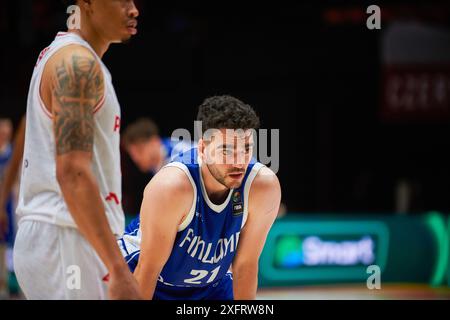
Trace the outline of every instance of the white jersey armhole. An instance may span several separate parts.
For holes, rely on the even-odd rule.
[[[264,165],[258,162],[253,166],[251,171],[245,183],[244,190],[244,209],[242,221],[241,229],[244,228],[246,222],[248,217],[249,194],[250,192],[251,186],[260,169],[264,167]]]
[[[193,188],[194,194],[193,200],[191,208],[189,212],[185,217],[183,221],[178,227],[178,232],[180,232],[184,230],[191,222],[195,214],[196,209],[197,197],[197,188],[195,183],[186,165],[180,162],[173,162],[168,164],[163,168],[170,167],[175,167],[181,169],[187,176]]]
[[[55,47],[50,49],[46,54],[41,61],[37,62],[40,64],[36,67],[40,68],[40,69],[38,73],[36,81],[37,81],[37,87],[36,92],[37,100],[42,110],[47,117],[47,118],[51,120],[53,119],[53,115],[46,106],[41,96],[41,88],[42,78],[47,64],[51,57],[57,52],[65,46],[57,46]]]

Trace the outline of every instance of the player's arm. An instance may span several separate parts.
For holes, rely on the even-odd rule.
[[[53,118],[56,160],[56,177],[68,208],[82,235],[86,238],[96,251],[110,273],[109,294],[109,299],[125,299],[138,298],[138,288],[133,277],[124,261],[108,223],[98,184],[92,170],[92,165],[94,134],[94,117],[93,110],[104,94],[104,80],[100,65],[91,52],[81,46],[68,46],[57,52],[47,63],[41,88],[43,98],[50,98],[50,105]]]
[[[171,253],[179,225],[192,206],[194,194],[193,188],[184,172],[177,168],[172,167],[168,167],[160,170],[152,179],[145,189],[140,214],[140,226],[142,234],[139,261],[134,273],[140,287],[142,295],[144,299],[152,299],[158,278]]]
[[[4,175],[4,179],[0,186],[0,240],[3,238],[7,231],[8,225],[8,220],[6,212],[6,206],[8,198],[10,195],[14,184],[17,178],[18,173],[23,156],[24,145],[25,135],[25,115],[21,121],[16,134],[14,141],[14,147],[12,156],[6,169]]]
[[[250,191],[249,198],[249,211],[247,220],[245,225],[241,232],[240,238],[236,255],[232,264],[233,280],[233,287],[234,299],[239,300],[244,300],[255,299],[257,288],[258,260],[264,246],[267,235],[277,215],[281,199],[281,188],[277,177],[269,168],[263,167],[253,181]]]

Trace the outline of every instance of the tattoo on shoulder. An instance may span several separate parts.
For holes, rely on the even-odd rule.
[[[103,79],[101,69],[96,66],[96,60],[92,57],[85,57],[73,53],[70,63],[65,60],[55,68],[55,73],[53,90],[54,100],[56,102],[53,107],[54,111],[54,123],[56,150],[57,156],[72,151],[92,151],[94,136],[94,121],[93,110],[95,106],[100,100],[104,93]]]

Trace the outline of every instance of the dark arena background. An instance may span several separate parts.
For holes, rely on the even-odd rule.
[[[259,299],[450,299],[450,152],[450,4],[439,1],[410,2],[406,1],[297,1],[293,3],[267,3],[221,2],[173,4],[135,1],[140,11],[138,35],[125,45],[113,45],[102,60],[111,72],[122,110],[121,131],[140,117],[150,117],[158,125],[161,136],[170,137],[174,129],[185,128],[193,134],[197,108],[206,97],[221,94],[233,95],[252,105],[260,116],[263,130],[279,129],[279,141],[272,139],[269,144],[269,156],[277,157],[279,165],[277,172],[282,188],[282,207],[269,235],[259,262]],[[49,0],[3,1],[0,11],[1,52],[0,102],[0,118],[10,118],[16,128],[25,111],[30,78],[39,53],[52,41],[58,31],[65,31],[68,16],[59,1]],[[138,214],[142,192],[149,178],[134,165],[127,153],[122,152],[124,206],[128,221]],[[10,299],[23,299],[15,278],[10,249],[6,253]],[[376,11],[367,12],[370,5],[377,5],[380,13],[380,28],[370,24]]]

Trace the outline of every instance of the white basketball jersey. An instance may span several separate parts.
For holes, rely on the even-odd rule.
[[[62,226],[77,227],[64,201],[61,190],[56,178],[56,157],[52,115],[44,105],[40,95],[40,86],[42,74],[47,61],[53,54],[63,47],[75,44],[85,47],[91,51],[98,60],[103,71],[105,87],[105,95],[102,100],[93,110],[95,123],[92,168],[97,181],[109,223],[114,234],[121,235],[124,229],[124,215],[121,203],[122,194],[121,188],[120,145],[120,124],[121,110],[112,83],[111,74],[89,44],[76,34],[59,32],[53,42],[41,52],[33,73],[29,90],[27,104],[25,144],[19,200],[17,212],[21,220],[33,220],[42,221]]]

